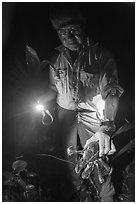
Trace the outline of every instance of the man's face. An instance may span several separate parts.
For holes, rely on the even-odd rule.
[[[61,28],[57,31],[58,33],[58,35],[63,45],[67,48],[73,51],[74,51],[78,50],[80,46],[83,42],[83,39],[84,33],[80,26],[78,25],[68,25],[70,26],[66,26]]]

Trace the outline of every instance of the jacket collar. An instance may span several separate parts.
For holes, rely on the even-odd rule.
[[[61,52],[65,52],[67,48],[62,45],[59,46],[54,49],[58,51]]]

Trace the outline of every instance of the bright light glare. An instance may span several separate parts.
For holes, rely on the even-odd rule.
[[[39,111],[44,111],[44,106],[40,104],[38,104],[37,106],[36,104],[36,109]]]

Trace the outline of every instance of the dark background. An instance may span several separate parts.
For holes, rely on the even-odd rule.
[[[52,27],[48,17],[49,7],[50,3],[35,3],[37,2],[29,3],[13,3],[3,2],[2,5],[2,53],[3,65],[2,69],[3,79],[2,97],[3,117],[2,123],[3,161],[3,171],[7,170],[11,170],[11,165],[17,156],[24,154],[29,161],[29,155],[35,153],[43,153],[49,151],[50,153],[49,147],[52,140],[47,136],[48,139],[38,140],[38,134],[44,138],[44,132],[51,132],[47,127],[48,131],[41,128],[40,124],[33,124],[33,129],[29,120],[26,115],[21,119],[14,116],[13,112],[20,104],[19,100],[12,96],[10,87],[13,85],[8,82],[7,76],[13,68],[14,70],[14,61],[16,57],[24,66],[25,62],[25,51],[26,45],[31,46],[37,53],[41,61],[42,60],[46,59],[50,60],[55,51],[54,48],[58,46],[60,43],[55,31]],[[93,40],[98,42],[108,49],[114,56],[117,63],[120,85],[124,88],[124,92],[121,97],[119,111],[117,117],[117,122],[118,126],[124,122],[125,118],[130,122],[134,121],[134,115],[135,67],[135,4],[126,2],[120,3],[105,3],[92,3],[90,2],[86,3],[78,2],[74,4],[82,9],[87,19],[87,32],[93,39]],[[47,165],[47,158],[46,162],[43,158],[36,158],[33,154],[33,164],[30,168],[34,168],[37,172],[41,172],[42,165]],[[48,77],[48,70],[45,73],[45,81]],[[24,120],[29,122],[24,126]],[[124,142],[122,138],[119,142],[120,143]],[[50,172],[54,169],[50,168]],[[46,150],[46,145],[48,146]]]

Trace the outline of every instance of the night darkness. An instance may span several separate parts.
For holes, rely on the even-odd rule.
[[[13,113],[19,110],[19,106],[23,107],[22,98],[11,93],[12,91],[11,84],[8,77],[10,72],[14,69],[16,59],[25,67],[25,49],[27,44],[36,51],[41,61],[45,59],[50,60],[52,56],[55,52],[54,48],[61,44],[52,26],[48,16],[50,3],[36,3],[38,2],[28,3],[24,2],[12,3],[2,3],[2,30],[3,35],[2,38],[2,66],[2,79],[3,77],[2,86],[2,107],[3,111],[2,116],[2,149],[3,155],[2,157],[3,171],[10,171],[12,163],[17,156],[23,155],[25,160],[28,162],[28,166],[32,171],[36,171],[38,175],[41,175],[39,179],[41,180],[43,185],[47,182],[51,172],[56,168],[57,170],[59,164],[55,162],[54,167],[49,165],[52,161],[48,158],[39,158],[34,155],[37,153],[52,153],[52,142],[54,143],[54,137],[49,137],[52,128],[54,128],[54,125],[47,129],[42,127],[39,122],[33,121],[29,121],[30,114],[26,114],[20,117],[16,117]],[[71,3],[78,5],[82,9],[87,19],[87,33],[93,40],[98,42],[110,51],[113,55],[117,63],[119,79],[120,85],[124,88],[124,92],[121,97],[119,111],[117,115],[117,125],[120,126],[125,121],[125,117],[130,123],[134,121],[135,79],[135,3],[130,3],[126,2],[120,3],[113,2],[109,3],[92,3],[90,2],[86,3],[79,2],[75,3]],[[42,77],[46,81],[45,84],[47,86],[48,82],[48,67]],[[29,93],[26,87],[27,94],[24,99],[26,105],[29,99],[27,97]],[[120,139],[117,145],[122,146],[123,139]],[[46,91],[47,87],[43,88],[43,83],[41,88]],[[23,124],[24,119],[27,123]],[[46,149],[46,145],[49,147]]]

